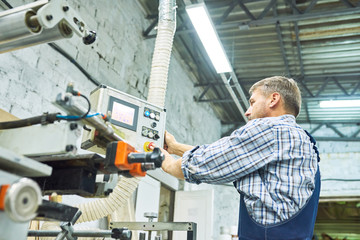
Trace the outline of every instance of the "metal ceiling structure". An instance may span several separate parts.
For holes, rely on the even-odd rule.
[[[315,137],[319,129],[326,127],[335,134],[330,137],[316,137],[321,141],[360,141],[360,107],[346,108],[319,108],[319,100],[335,100],[360,99],[360,0],[221,0],[204,0],[234,70],[233,76],[229,75],[226,82],[223,77],[216,73],[195,32],[185,10],[185,2],[177,0],[177,30],[175,35],[174,44],[184,60],[195,74],[198,81],[193,87],[202,89],[202,94],[193,97],[200,103],[211,104],[223,124],[232,124],[232,128],[224,136],[245,123],[244,119],[228,89],[234,90],[240,104],[246,110],[247,104],[239,94],[239,88],[249,98],[248,89],[257,81],[270,76],[279,75],[295,78],[302,92],[302,109],[297,119],[300,124],[311,124]],[[148,14],[151,24],[143,33],[145,38],[152,38],[156,36],[157,11],[158,1],[154,0],[139,0]],[[351,131],[344,133],[341,129],[346,125]]]

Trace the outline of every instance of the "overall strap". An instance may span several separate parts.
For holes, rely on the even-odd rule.
[[[304,130],[307,135],[309,136],[310,140],[313,144],[313,148],[317,155],[317,161],[320,162],[320,157],[318,149],[316,145],[316,141],[313,137],[308,131]]]

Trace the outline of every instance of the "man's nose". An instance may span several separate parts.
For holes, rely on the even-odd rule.
[[[253,108],[249,107],[245,113],[245,116],[248,117],[251,115],[251,109]]]

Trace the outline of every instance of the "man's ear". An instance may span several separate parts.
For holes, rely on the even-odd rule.
[[[281,95],[277,92],[275,92],[271,94],[270,97],[270,103],[269,107],[272,108],[276,106],[280,103],[281,97]]]

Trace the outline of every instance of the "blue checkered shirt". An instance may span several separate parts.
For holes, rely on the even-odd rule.
[[[260,118],[250,121],[244,126],[236,130],[229,136],[207,145],[198,146],[191,150],[184,153],[182,160],[182,169],[186,181],[193,183],[210,183],[217,184],[233,182],[238,191],[244,194],[244,200],[249,214],[256,222],[267,225],[277,223],[287,219],[296,213],[306,202],[311,195],[315,187],[315,175],[317,171],[317,156],[313,148],[313,144],[305,132],[295,121],[295,117],[290,114],[277,117]]]

